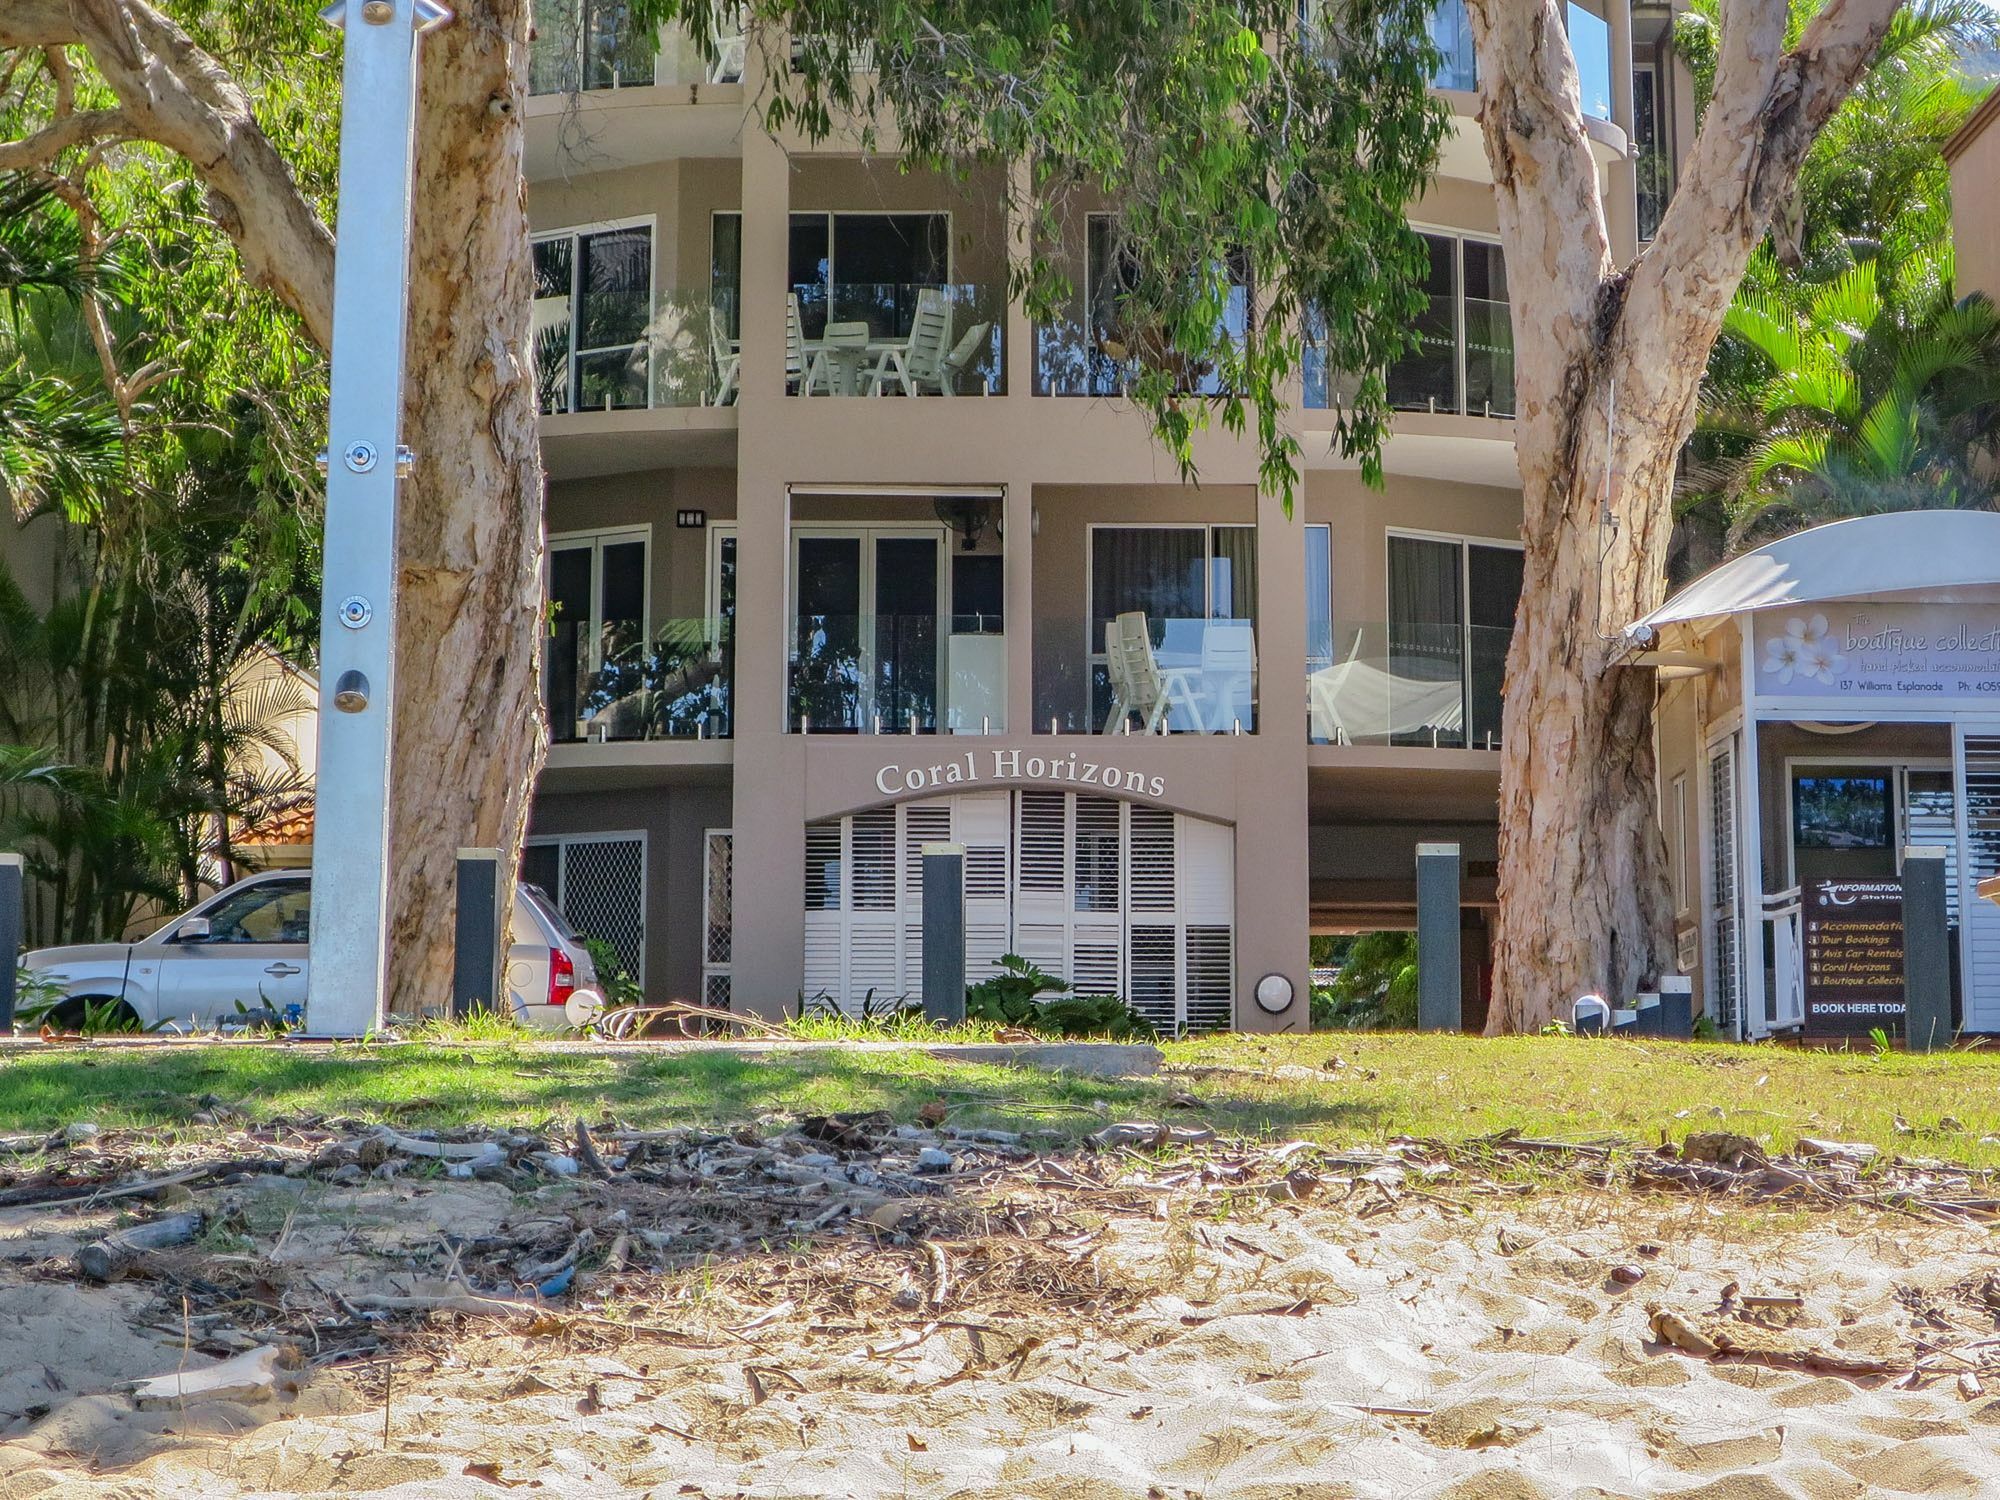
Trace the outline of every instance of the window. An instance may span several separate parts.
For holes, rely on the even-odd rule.
[[[1633,75],[1633,114],[1637,199],[1637,232],[1641,241],[1654,238],[1671,189],[1671,180],[1662,125],[1658,87],[1659,72],[1654,65],[1648,64],[1635,67]]]
[[[238,890],[204,913],[211,927],[206,942],[212,944],[303,944],[309,940],[310,888],[303,880],[264,883]]]
[[[1303,527],[1305,574],[1306,632],[1307,668],[1309,672],[1331,667],[1333,660],[1333,612],[1330,525],[1309,524]]]
[[[651,28],[639,25],[632,16],[629,0],[534,0],[529,92],[537,95],[653,84],[658,38]]]
[[[521,878],[546,892],[566,921],[582,936],[609,944],[628,973],[643,986],[645,975],[646,834],[637,830],[597,834],[574,834],[529,838],[523,848]]]
[[[1255,625],[1257,606],[1257,539],[1255,526],[1147,526],[1097,525],[1090,528],[1090,593],[1087,626],[1093,685],[1092,723],[1103,724],[1114,703],[1106,654],[1106,630],[1121,614],[1144,614],[1157,663],[1169,672],[1177,669],[1203,688],[1235,683],[1235,674],[1217,670],[1210,684],[1206,659],[1222,638],[1209,632],[1209,622]],[[1207,722],[1195,723],[1195,712],[1183,706],[1174,708],[1168,727],[1177,730],[1255,728],[1247,679],[1232,690],[1232,702],[1197,705]]]
[[[558,741],[583,739],[610,730],[623,696],[623,677],[640,662],[648,641],[648,578],[649,528],[641,527],[611,532],[553,537],[549,549],[549,594],[551,617],[544,685],[552,735]]]
[[[1418,345],[1391,365],[1387,373],[1388,401],[1398,409],[1444,411],[1493,416],[1511,416],[1514,407],[1513,340],[1504,254],[1495,243],[1423,231],[1427,260],[1424,288],[1429,304],[1414,326]]]
[[[740,304],[742,215],[738,210],[714,213],[711,226],[711,292],[713,305],[724,321],[725,331],[731,339],[740,339]]]
[[[652,228],[649,223],[564,232],[540,237],[533,242],[534,305],[533,322],[539,405],[544,413],[643,407],[649,402],[650,362],[647,333],[652,303]]]
[[[919,289],[945,286],[950,281],[950,218],[943,213],[793,213],[790,219],[788,287],[799,300],[804,337],[822,338],[827,322],[865,321],[881,337],[903,337],[910,332]]]
[[[1523,553],[1517,544],[1392,534],[1388,538],[1388,646],[1390,681],[1421,713],[1397,722],[1391,738],[1400,743],[1492,749],[1501,743],[1501,683],[1521,586]]]

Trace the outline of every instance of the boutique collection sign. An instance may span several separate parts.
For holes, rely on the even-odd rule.
[[[1756,616],[1754,690],[1762,698],[1837,698],[1947,702],[2000,696],[2000,606],[1861,603],[1824,609],[1770,610]]]
[[[967,751],[946,760],[926,765],[897,763],[884,764],[875,775],[875,786],[885,796],[934,791],[985,782],[1037,782],[1078,787],[1094,787],[1117,794],[1138,794],[1161,800],[1167,795],[1164,777],[1085,758],[1078,753],[1044,755],[1026,753],[1017,749],[993,749],[985,751]]]
[[[1877,1027],[1896,1031],[1904,1014],[1904,931],[1900,880],[1849,881],[1824,879],[1805,882],[1803,893],[1805,1030],[1810,1034],[1862,1035]]]

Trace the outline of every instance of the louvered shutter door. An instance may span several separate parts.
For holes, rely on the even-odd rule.
[[[1018,794],[1016,805],[1018,881],[1014,904],[1014,951],[1047,971],[1067,979],[1071,971],[1068,952],[1070,815],[1070,797],[1063,792],[1025,791]]]
[[[1234,830],[1227,826],[1183,815],[1177,818],[1180,851],[1177,870],[1178,906],[1183,925],[1184,1027],[1191,1031],[1226,1029],[1233,1025],[1234,967],[1233,926],[1234,898]]]
[[[845,1007],[852,1012],[887,1007],[902,991],[899,960],[898,809],[893,805],[852,815],[849,821],[849,909],[847,921]]]
[[[953,838],[965,847],[966,972],[969,983],[977,983],[995,973],[994,962],[1010,950],[1012,938],[1011,903],[1009,899],[1009,855],[1013,802],[1010,792],[966,794],[953,799]]]
[[[806,884],[804,999],[809,1005],[831,1003],[844,1006],[846,991],[844,965],[846,920],[843,896],[844,841],[845,819],[810,825],[806,828]]]
[[[1178,929],[1172,924],[1158,925],[1134,923],[1129,931],[1129,975],[1126,998],[1131,1007],[1164,1036],[1176,1035],[1179,1028]]]
[[[1960,784],[1963,788],[1959,903],[1963,926],[1963,1023],[1971,1031],[2000,1031],[2000,906],[1976,896],[1977,881],[2000,873],[2000,722],[1980,721],[1959,724],[1956,737]]]
[[[900,842],[903,862],[901,876],[901,912],[900,995],[918,999],[922,994],[923,979],[922,966],[923,845],[951,841],[952,807],[950,800],[934,800],[901,804]]]

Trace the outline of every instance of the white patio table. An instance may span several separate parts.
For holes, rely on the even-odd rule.
[[[829,395],[860,396],[866,375],[888,351],[907,347],[908,339],[877,339],[866,321],[828,323],[822,339],[806,341],[804,346],[809,356],[820,362],[826,373],[826,385]]]

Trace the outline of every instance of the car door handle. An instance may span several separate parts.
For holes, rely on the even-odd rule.
[[[302,971],[300,966],[291,964],[283,961],[278,961],[266,966],[265,972],[274,976],[285,977],[298,974]]]

